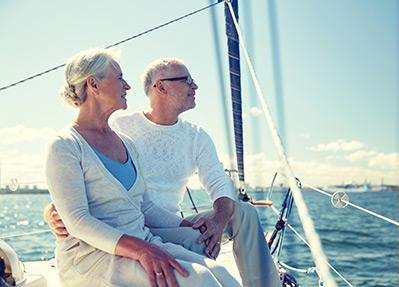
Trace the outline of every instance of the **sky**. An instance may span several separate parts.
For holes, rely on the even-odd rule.
[[[266,101],[281,132],[290,162],[297,177],[308,184],[320,186],[348,183],[399,184],[399,37],[399,0],[302,0],[270,1],[253,0],[240,2],[240,23],[243,35]],[[0,36],[1,42],[0,65],[0,88],[63,63],[76,52],[93,47],[104,47],[208,5],[208,0],[131,1],[127,0],[100,1],[20,0],[0,0]],[[162,57],[179,57],[185,62],[198,86],[196,108],[184,113],[182,117],[203,127],[214,140],[220,159],[229,167],[233,167],[230,160],[226,130],[231,128],[231,123],[226,126],[222,110],[222,95],[229,85],[223,3],[212,8],[120,45],[121,55],[120,62],[125,78],[132,87],[128,94],[128,110],[115,113],[120,114],[146,109],[148,102],[141,87],[140,76],[145,66],[153,60]],[[16,177],[21,185],[45,185],[43,163],[46,141],[59,130],[70,123],[76,115],[76,110],[61,101],[59,91],[63,83],[63,68],[0,92],[0,183],[3,187]],[[274,173],[279,170],[278,157],[243,56],[241,61],[246,179],[251,186],[268,186]],[[219,78],[217,63],[221,60],[224,81]],[[218,25],[212,26],[210,13],[213,9]],[[216,53],[214,37],[217,31],[220,51]],[[226,98],[229,111],[231,102]]]

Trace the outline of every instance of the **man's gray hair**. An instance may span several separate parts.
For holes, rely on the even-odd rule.
[[[150,96],[152,88],[153,88],[154,82],[154,81],[158,79],[156,77],[163,72],[167,72],[171,67],[171,66],[178,65],[184,65],[183,61],[177,58],[162,58],[156,60],[152,62],[145,68],[141,78],[143,85],[144,91],[147,96]]]

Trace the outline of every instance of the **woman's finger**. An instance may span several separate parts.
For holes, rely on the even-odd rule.
[[[163,271],[157,271],[156,273],[155,271],[155,276],[157,281],[161,287],[168,287],[165,276]]]
[[[170,286],[175,287],[179,287],[177,280],[173,271],[173,270],[170,265],[164,268],[163,271],[167,280],[170,284]]]
[[[151,286],[152,287],[157,287],[157,280],[155,275],[153,269],[148,266],[144,266],[142,263],[142,266],[145,271],[146,272],[150,282]]]
[[[172,257],[170,255],[169,260],[169,264],[178,272],[184,277],[188,277],[189,276],[189,272],[178,262]]]

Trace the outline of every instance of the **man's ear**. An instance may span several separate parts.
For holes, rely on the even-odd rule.
[[[163,94],[167,94],[167,92],[166,88],[163,83],[163,82],[159,80],[155,83],[154,88],[155,89],[161,93]]]

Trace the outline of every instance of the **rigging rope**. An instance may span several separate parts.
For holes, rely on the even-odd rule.
[[[268,10],[270,30],[270,41],[272,57],[272,62],[275,92],[275,97],[277,109],[277,121],[281,137],[286,148],[287,148],[286,128],[285,119],[284,96],[284,92],[282,82],[283,82],[282,75],[282,71],[279,51],[280,51],[278,32],[278,22],[276,10],[276,2],[276,0],[268,1]]]
[[[291,266],[283,262],[279,262],[282,266],[293,271],[300,273],[304,273],[309,274],[314,273],[316,272],[316,268],[314,267],[310,267],[306,269],[302,269]]]
[[[307,245],[310,250],[312,250],[312,248],[310,244],[300,235],[298,231],[296,231],[294,227],[293,227],[288,223],[285,225],[289,227],[291,231],[293,231],[295,235]],[[326,260],[325,262],[329,267],[332,270],[349,286],[353,287],[351,283],[341,274]],[[279,213],[277,209],[273,206],[271,206],[272,210],[278,215],[279,215]],[[318,272],[316,273],[320,276]],[[284,266],[283,263],[282,265]]]
[[[223,0],[216,0],[218,1],[214,3],[206,6],[202,8],[195,10],[191,12],[169,21],[149,29],[138,34],[132,36],[125,39],[112,44],[105,47],[105,49],[108,49],[122,44],[126,42],[139,37],[156,30],[164,27],[178,21],[198,13],[209,8],[217,5],[218,4],[223,2]],[[65,62],[64,64],[59,65],[31,76],[18,81],[8,85],[1,87],[0,88],[0,92],[28,81],[46,74],[61,68],[65,66]]]
[[[29,232],[16,234],[10,234],[2,236],[0,236],[0,239],[6,239],[10,238],[21,237],[25,236],[41,234],[45,233],[49,233],[52,231],[48,229],[44,230],[41,230]]]
[[[361,207],[346,200],[342,199],[342,203],[343,201],[344,203],[360,210],[378,218],[394,225],[399,226],[399,222],[386,217],[369,210],[365,208]],[[311,189],[329,197],[333,197],[333,195],[316,187],[310,185],[305,183],[302,184],[305,186],[306,186]]]
[[[357,209],[375,217],[385,221],[394,225],[399,226],[399,222],[389,218],[381,215],[368,209],[362,207],[358,205],[354,204],[349,201],[344,199],[340,199],[342,202]],[[309,184],[301,182],[302,185],[307,187],[315,191],[327,196],[331,198],[335,195],[330,193],[319,188],[313,186]],[[271,195],[273,191],[273,188],[271,188],[268,193],[267,196],[267,200],[271,200]],[[275,173],[274,177],[272,181],[271,186],[272,187],[274,186],[274,182],[278,173]],[[288,178],[283,174],[279,174],[282,176],[286,178]]]
[[[296,185],[296,179],[287,158],[286,153],[276,127],[272,118],[270,110],[265,100],[258,81],[246,48],[238,22],[236,18],[230,1],[226,0],[226,3],[230,11],[237,33],[241,40],[238,42],[241,46],[253,80],[256,88],[257,94],[261,103],[264,113],[266,119],[272,134],[274,142],[279,154],[280,160],[284,165],[285,172],[289,178],[289,185],[292,191],[296,203],[299,216],[306,236],[310,243],[313,259],[320,273],[321,277],[325,282],[327,287],[332,287],[337,286],[335,280],[331,275],[327,263],[326,265],[327,260],[322,249],[320,240],[315,230],[313,222],[309,215],[301,193]]]

